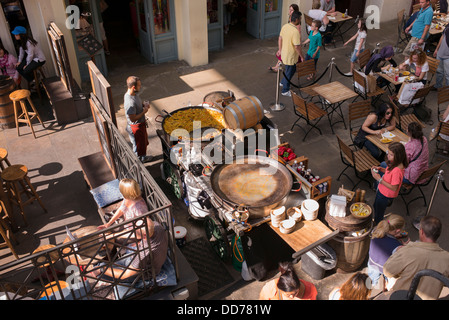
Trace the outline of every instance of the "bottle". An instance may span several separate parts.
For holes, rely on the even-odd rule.
[[[297,170],[299,165],[298,164],[296,159],[292,165],[292,167],[296,172]]]
[[[361,190],[359,189],[356,190],[355,198],[355,202],[360,202],[360,196]]]
[[[346,9],[344,16],[345,18],[348,17],[348,9]]]
[[[325,182],[323,184],[323,191],[321,192],[326,193],[328,190],[328,184],[329,183]]]
[[[365,190],[361,190],[360,197],[360,202],[365,202],[365,195],[366,191]]]

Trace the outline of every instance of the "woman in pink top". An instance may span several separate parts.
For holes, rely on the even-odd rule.
[[[141,195],[141,190],[139,184],[135,180],[131,179],[122,179],[119,184],[119,189],[124,198],[120,206],[110,220],[105,224],[98,227],[100,229],[106,228],[111,226],[116,220],[123,216],[125,221],[129,220],[142,215],[148,212],[148,207]],[[132,228],[132,224],[127,224],[125,228]]]
[[[9,75],[16,83],[17,84],[19,84],[20,75],[16,69],[17,59],[16,57],[10,54],[9,53],[4,47],[0,45],[0,66],[1,74],[5,75]]]
[[[372,168],[372,176],[378,183],[375,201],[373,205],[374,213],[374,225],[377,225],[382,219],[383,221],[385,211],[389,203],[398,196],[403,180],[405,168],[408,168],[408,161],[404,145],[398,142],[394,142],[389,145],[387,152],[387,168],[383,168],[379,166]]]
[[[403,182],[408,183],[415,184],[422,173],[423,172],[428,169],[429,155],[428,142],[426,138],[423,134],[422,128],[419,124],[415,122],[411,122],[408,127],[408,134],[410,138],[409,142],[405,143],[405,148],[409,164],[404,173],[404,178]]]

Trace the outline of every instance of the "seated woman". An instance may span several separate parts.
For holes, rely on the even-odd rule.
[[[149,211],[146,203],[141,195],[141,190],[139,184],[134,180],[125,178],[120,181],[119,185],[119,189],[124,198],[120,206],[110,220],[105,224],[98,227],[98,229],[102,229],[110,227],[116,220],[123,216],[125,221],[142,215]],[[131,226],[129,223],[125,228],[130,228]]]
[[[373,156],[375,159],[382,160],[383,156],[383,152],[376,146],[365,137],[371,134],[380,135],[386,131],[390,131],[396,128],[396,119],[394,115],[394,108],[388,103],[384,103],[379,106],[377,111],[369,114],[363,124],[354,140],[354,144],[361,149],[361,148],[365,147]]]
[[[368,266],[368,274],[372,282],[372,286],[376,286],[383,273],[383,265],[392,254],[396,248],[402,245],[410,239],[406,238],[405,240],[400,240],[403,236],[403,229],[405,226],[405,222],[404,218],[396,214],[392,214],[377,224],[372,233],[370,244]]]
[[[168,247],[168,237],[166,232],[162,225],[157,222],[152,220],[148,217],[146,218],[148,229],[148,234],[145,226],[135,230],[137,242],[132,242],[127,244],[125,253],[117,260],[106,263],[101,263],[99,267],[90,265],[87,271],[91,273],[93,276],[108,280],[115,280],[119,279],[123,282],[133,282],[141,272],[146,270],[145,274],[150,274],[153,267],[157,276],[160,272],[162,267],[167,257]],[[137,221],[135,226],[140,227],[144,221]],[[122,235],[127,242],[129,231]]]
[[[21,76],[25,78],[29,83],[34,81],[34,71],[45,64],[46,59],[40,46],[38,42],[35,40],[28,34],[27,29],[21,26],[17,26],[12,32],[12,33],[19,44],[19,54],[18,61],[16,65],[17,70]]]
[[[270,281],[265,284],[260,293],[259,300],[316,300],[317,290],[312,283],[299,279],[291,263],[284,262],[279,264],[279,268],[281,275],[279,279],[275,279]]]
[[[2,75],[8,75],[15,81],[16,85],[20,84],[20,76],[17,70],[16,71],[17,58],[13,55],[9,54],[9,53],[0,43],[0,70]]]
[[[365,68],[365,75],[369,75],[372,72],[381,72],[383,65],[388,61],[393,67],[397,67],[397,63],[393,59],[394,54],[394,50],[392,46],[387,46],[383,47],[379,53],[372,55]],[[387,80],[379,76],[377,79],[378,86],[383,87],[389,84]]]
[[[416,82],[420,81],[425,85],[427,82],[427,74],[430,70],[429,65],[427,61],[427,56],[423,50],[419,49],[411,53],[409,58],[399,65],[399,70],[405,70],[409,69],[410,72],[417,77]]]
[[[423,133],[422,128],[419,124],[415,122],[411,122],[408,127],[407,133],[409,137],[409,141],[405,145],[405,149],[409,163],[408,167],[404,171],[403,183],[412,184],[419,182],[417,181],[419,177],[424,171],[428,169],[429,155],[428,142],[426,138]],[[385,169],[387,166],[386,162],[382,162],[380,166]]]

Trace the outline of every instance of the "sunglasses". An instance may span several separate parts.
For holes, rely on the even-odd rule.
[[[392,114],[391,110],[390,112],[386,112],[386,115],[391,115]]]

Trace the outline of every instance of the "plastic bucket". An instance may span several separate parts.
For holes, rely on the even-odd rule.
[[[174,227],[175,239],[177,246],[181,248],[182,247],[186,244],[186,241],[187,229],[181,226],[176,226]]]

